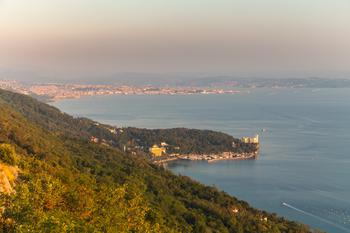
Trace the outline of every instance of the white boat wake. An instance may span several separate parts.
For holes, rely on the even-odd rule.
[[[346,232],[350,232],[350,229],[348,229],[336,223],[332,222],[328,220],[313,214],[300,209],[293,206],[287,203],[283,202],[282,205],[286,207],[296,211],[305,215],[310,216],[319,220],[323,222],[333,226]]]

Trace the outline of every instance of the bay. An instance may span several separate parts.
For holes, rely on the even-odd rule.
[[[147,128],[165,128],[182,127],[217,130],[228,133],[236,137],[251,136],[258,133],[261,139],[261,151],[258,160],[240,161],[222,161],[214,163],[198,162],[173,162],[168,167],[175,173],[182,174],[209,185],[214,185],[220,189],[250,203],[254,207],[276,213],[289,219],[296,220],[323,230],[336,233],[350,232],[350,89],[261,89],[243,90],[241,94],[229,95],[142,96],[102,96],[60,101],[51,104],[74,116],[84,116],[105,123],[121,127],[128,126]]]

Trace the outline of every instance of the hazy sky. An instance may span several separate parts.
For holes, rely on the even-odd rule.
[[[282,76],[299,75],[309,76],[350,75],[350,0],[128,0],[0,0],[0,70],[34,70],[56,74],[79,74],[129,72],[180,72],[225,73],[254,75],[274,73]]]

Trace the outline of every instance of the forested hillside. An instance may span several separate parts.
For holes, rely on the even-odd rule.
[[[2,232],[221,232],[299,232],[312,232],[308,227],[250,207],[247,203],[218,190],[214,187],[205,186],[186,177],[177,176],[166,170],[151,164],[142,155],[125,153],[118,149],[118,134],[109,133],[110,126],[100,125],[88,119],[76,119],[52,107],[25,96],[0,90],[0,176],[0,181],[8,180],[14,192],[0,192],[0,224]],[[90,142],[90,136],[98,136],[105,139],[110,144],[99,144]],[[164,135],[168,131],[161,131],[159,135]],[[10,170],[16,172],[16,175],[11,175]]]

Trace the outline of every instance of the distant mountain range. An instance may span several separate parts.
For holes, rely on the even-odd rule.
[[[270,76],[266,75],[256,76],[221,74],[191,73],[142,73],[134,72],[112,73],[93,73],[88,75],[48,74],[43,74],[39,72],[31,71],[13,71],[0,69],[0,80],[16,80],[26,85],[54,83],[59,84],[80,84],[103,85],[113,85],[146,86],[163,87],[167,86],[174,87],[204,87],[217,86],[240,87],[295,87],[318,88],[333,88],[350,87],[350,76],[345,75],[336,77],[328,76],[321,76],[323,77],[314,76],[280,77],[276,75]]]
[[[350,79],[345,79],[315,78],[282,78],[278,79],[274,78],[236,78],[225,76],[220,77],[216,77],[200,78],[188,80],[181,81],[177,84],[184,86],[206,86],[204,87],[213,86],[218,87],[222,86],[229,87],[256,88],[273,88],[277,87],[284,88],[343,88],[350,87]]]

